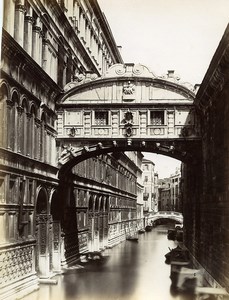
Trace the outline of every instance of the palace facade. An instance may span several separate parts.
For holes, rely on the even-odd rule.
[[[70,86],[72,81],[79,81],[89,75],[100,77],[111,65],[124,62],[105,18],[96,0],[53,1],[7,0],[4,4],[4,15],[2,35],[2,58],[0,112],[0,172],[0,253],[1,271],[0,282],[1,290],[0,299],[16,299],[38,288],[40,281],[49,279],[65,267],[77,261],[83,253],[90,251],[99,251],[112,246],[125,239],[125,236],[143,225],[142,214],[142,204],[137,200],[141,199],[142,186],[137,178],[141,173],[141,154],[136,152],[128,155],[121,152],[101,155],[82,162],[73,168],[68,187],[59,186],[58,171],[58,157],[56,139],[58,130],[57,126],[56,99]]]

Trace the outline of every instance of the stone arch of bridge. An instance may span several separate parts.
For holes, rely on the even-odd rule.
[[[90,158],[110,153],[117,157],[119,152],[135,151],[156,153],[177,159],[188,164],[197,164],[201,158],[201,137],[199,117],[194,104],[195,94],[194,89],[180,82],[176,76],[157,77],[144,66],[131,64],[118,64],[111,67],[104,76],[98,78],[93,74],[80,75],[65,86],[64,91],[56,100],[57,126],[57,149],[59,157],[58,163],[59,171],[58,176],[60,180],[59,185],[59,197],[63,207],[63,215],[61,220],[66,242],[66,260],[71,260],[73,256],[73,249],[78,249],[79,243],[77,239],[77,222],[75,210],[64,209],[70,202],[74,181],[76,177],[74,168],[81,162]],[[89,229],[88,238],[90,251],[94,251],[108,244],[108,220],[107,207],[111,199],[107,198],[105,204],[105,210],[99,215],[99,199],[97,194],[89,198]],[[104,224],[103,230],[98,231],[98,224]],[[127,222],[125,231],[129,230]]]
[[[134,151],[149,152],[164,155],[181,161],[182,162],[193,164],[197,164],[199,160],[200,148],[199,143],[195,143],[192,146],[178,145],[179,147],[174,146],[175,142],[166,142],[162,143],[158,141],[144,142],[146,141],[134,141],[132,145],[132,140],[124,140],[120,145],[115,141],[109,146],[105,146],[101,143],[89,146],[84,146],[81,148],[75,148],[71,146],[65,148],[62,155],[59,159],[59,168],[58,177],[61,179],[67,178],[67,177],[71,172],[72,168],[79,163],[92,157],[98,156],[102,154],[114,153],[123,152]]]
[[[177,223],[182,224],[183,223],[182,220],[174,217],[159,217],[154,219],[153,218],[153,222],[155,222],[161,220],[161,221],[166,220],[177,222]]]

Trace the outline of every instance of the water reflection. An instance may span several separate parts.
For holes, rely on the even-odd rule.
[[[139,235],[139,239],[138,243],[130,241],[124,242],[109,250],[109,257],[102,261],[93,261],[84,265],[85,269],[75,270],[70,270],[65,274],[58,278],[59,281],[57,286],[41,286],[41,290],[37,294],[37,298],[26,298],[33,300],[43,299],[48,300],[78,300],[170,300],[174,299],[181,300],[193,300],[192,295],[177,293],[171,289],[170,270],[170,265],[165,264],[165,259],[164,255],[168,252],[168,248],[173,248],[177,246],[176,242],[167,239],[167,226],[161,225],[149,232]],[[42,294],[42,299],[38,296]]]

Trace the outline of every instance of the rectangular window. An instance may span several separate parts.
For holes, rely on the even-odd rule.
[[[165,124],[164,111],[150,111],[150,124],[153,125],[163,125]]]
[[[108,111],[95,111],[95,122],[94,120],[95,125],[100,125],[98,126],[104,125],[102,126],[107,125],[108,125]]]
[[[16,194],[15,190],[16,184],[16,180],[14,178],[10,178],[9,183],[9,203],[13,203],[16,202],[16,197],[15,193]]]

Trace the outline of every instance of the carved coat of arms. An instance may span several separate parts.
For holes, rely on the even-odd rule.
[[[123,100],[134,100],[135,98],[135,88],[134,84],[132,84],[129,80],[128,84],[124,85],[123,88]]]

